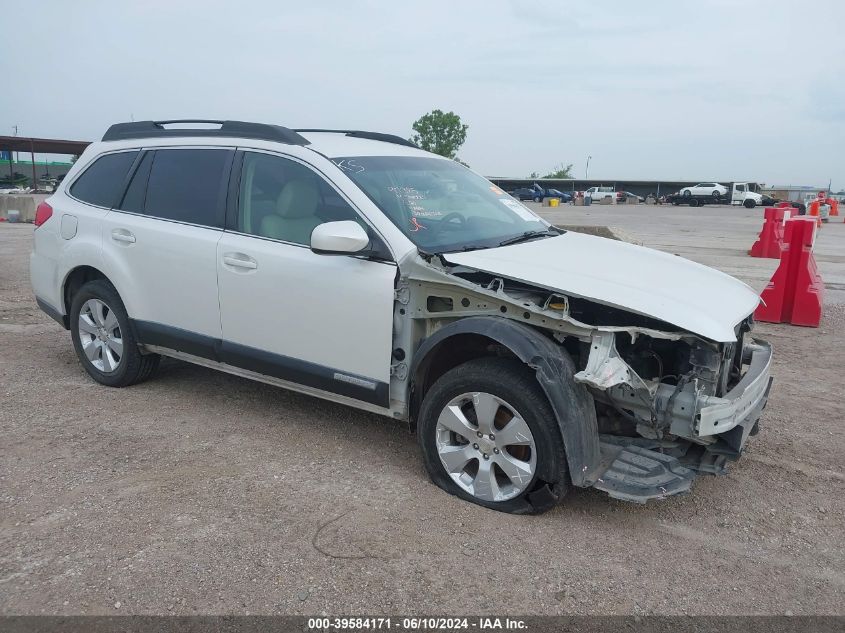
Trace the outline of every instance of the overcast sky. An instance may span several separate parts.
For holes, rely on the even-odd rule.
[[[487,176],[520,176],[550,170],[559,163],[574,163],[574,174],[582,178],[589,155],[591,178],[754,180],[768,184],[845,185],[845,2],[839,0],[561,1],[499,0],[349,1],[285,0],[100,2],[76,1],[2,3],[3,42],[0,51],[0,134],[11,134],[16,124],[20,135],[91,140],[99,138],[110,123],[131,119],[226,118],[270,122],[292,127],[356,128],[411,135],[411,122],[433,108],[456,111],[470,127],[460,158]]]

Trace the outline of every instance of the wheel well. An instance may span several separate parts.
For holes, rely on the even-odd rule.
[[[511,350],[491,338],[480,334],[470,333],[464,333],[448,337],[442,341],[426,355],[419,365],[413,379],[414,388],[411,404],[410,418],[412,425],[415,424],[417,414],[421,403],[426,393],[439,378],[453,368],[472,360],[483,357],[518,358]]]
[[[72,270],[67,277],[64,284],[63,297],[65,314],[69,316],[71,303],[76,292],[87,282],[99,279],[109,281],[107,277],[100,271],[95,268],[88,266],[81,266]]]

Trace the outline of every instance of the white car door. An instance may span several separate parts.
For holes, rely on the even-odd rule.
[[[221,337],[217,284],[216,250],[224,222],[226,185],[234,153],[233,149],[176,148],[147,151],[138,165],[123,199],[104,218],[102,225],[102,248],[105,272],[116,284],[142,342],[213,359],[215,344]]]
[[[372,260],[361,256],[316,254],[309,248],[311,231],[322,222],[336,220],[356,220],[367,226],[343,196],[318,173],[295,158],[248,150],[234,162],[240,178],[236,210],[229,209],[228,228],[217,246],[217,265],[223,340],[220,356],[223,362],[276,378],[306,391],[317,390],[387,408],[391,358],[394,284],[398,268],[393,262]]]

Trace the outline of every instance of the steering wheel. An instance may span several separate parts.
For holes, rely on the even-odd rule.
[[[450,212],[441,219],[439,221],[434,229],[433,234],[439,234],[448,223],[454,220],[460,220],[460,224],[462,227],[466,224],[466,220],[465,216],[457,212]]]

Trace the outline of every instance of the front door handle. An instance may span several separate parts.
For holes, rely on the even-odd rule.
[[[127,243],[135,243],[136,239],[134,235],[129,231],[125,229],[113,229],[111,235],[113,240],[118,242]]]
[[[252,270],[257,269],[257,263],[254,259],[243,253],[227,253],[223,255],[223,263],[233,267]]]

